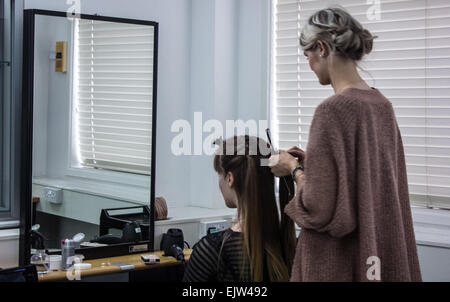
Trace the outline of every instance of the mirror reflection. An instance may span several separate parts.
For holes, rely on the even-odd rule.
[[[33,208],[32,221],[35,237],[32,244],[34,249],[42,248],[41,234],[46,239],[42,242],[48,251],[61,249],[62,241],[68,239],[83,247],[101,246],[133,242],[141,242],[149,239],[150,196],[152,147],[152,124],[154,61],[154,26],[70,18],[45,15],[35,15],[33,131]],[[81,233],[85,236],[74,236]]]

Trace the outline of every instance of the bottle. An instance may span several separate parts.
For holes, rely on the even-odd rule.
[[[66,239],[62,241],[61,250],[61,257],[62,255],[61,263],[61,267],[63,270],[67,270],[71,265],[71,261],[70,257],[73,257],[75,254],[75,246],[73,240],[67,239]]]
[[[45,253],[45,249],[38,249],[35,254],[32,255],[29,263],[35,265],[37,270],[39,274],[43,274],[48,273],[49,269],[49,256]]]
[[[36,252],[32,254],[30,261],[30,265],[31,264],[35,265],[37,270],[39,274],[43,274],[48,273],[49,269],[49,256],[45,252],[45,248],[44,244],[45,238],[39,231],[40,225],[36,224],[32,228],[30,233],[32,245],[32,247],[36,248]]]
[[[75,249],[79,247],[79,242],[86,236],[82,233],[78,233],[71,239],[66,239],[62,241],[61,248],[61,267],[63,270],[67,270],[72,266],[74,259],[75,253]]]

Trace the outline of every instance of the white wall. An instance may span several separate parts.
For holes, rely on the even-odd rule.
[[[64,18],[58,18],[47,16],[37,15],[35,23],[35,72],[33,118],[33,176],[46,176],[54,178],[62,177],[67,164],[69,124],[70,114],[71,68],[71,63],[68,62],[68,72],[62,73],[54,71],[54,66],[55,60],[50,58],[51,54],[55,52],[55,41],[68,41],[68,49],[72,49],[71,28],[71,22]]]
[[[267,119],[267,96],[269,71],[267,67],[267,49],[269,48],[268,25],[265,21],[269,11],[269,0],[194,0],[192,6],[191,100],[191,126],[194,112],[202,112],[203,123],[210,119],[220,120],[224,129],[223,138],[230,136],[226,131],[225,120],[253,120],[257,121]],[[217,176],[212,167],[212,156],[204,155],[195,155],[190,158],[190,171],[191,205],[218,208],[224,208],[223,200],[217,184]],[[203,138],[212,133],[205,132]]]
[[[422,245],[418,245],[418,253],[422,276],[423,281],[430,282],[450,282],[450,248],[439,247]]]
[[[0,230],[0,268],[6,268],[17,267],[19,262],[19,229],[7,229],[5,230]]]
[[[212,165],[212,156],[198,154],[201,150],[196,150],[195,146],[204,142],[197,134],[207,120],[213,119],[218,120],[224,125],[226,120],[236,118],[237,108],[237,87],[236,83],[237,67],[237,44],[236,33],[237,27],[235,13],[237,8],[236,0],[194,0],[192,4],[191,92],[191,113],[190,120],[193,127],[192,152],[197,155],[189,157],[190,167],[190,186],[191,190],[190,199],[192,205],[199,206],[220,208],[224,206],[223,200],[218,189],[217,178]],[[194,112],[201,112],[203,123],[198,124],[193,120]],[[205,133],[201,135],[205,139],[210,133]]]
[[[238,98],[239,102],[238,111],[238,117],[244,120],[255,119],[268,119],[269,93],[270,83],[269,85],[270,67],[269,59],[270,53],[270,8],[271,0],[238,0],[239,4],[238,25],[239,23],[238,46]]]

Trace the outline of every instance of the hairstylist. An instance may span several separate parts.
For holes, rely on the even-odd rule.
[[[321,85],[332,85],[335,94],[325,100],[317,107],[312,121],[306,153],[300,149],[294,148],[271,157],[272,171],[276,176],[285,176],[293,173],[297,186],[296,194],[284,210],[301,228],[292,271],[291,281],[421,281],[421,276],[411,214],[404,151],[401,136],[392,105],[378,89],[368,86],[357,72],[357,62],[372,50],[374,36],[342,8],[329,8],[317,12],[311,16],[302,31],[300,43],[309,61],[310,68],[314,71]]]

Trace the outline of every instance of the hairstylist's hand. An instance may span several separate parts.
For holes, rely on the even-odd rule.
[[[269,167],[271,167],[271,171],[275,176],[280,177],[290,175],[291,171],[298,165],[298,162],[296,158],[289,153],[285,151],[279,151],[279,154],[273,155],[269,158]]]
[[[305,152],[301,149],[297,147],[293,146],[295,147],[290,148],[287,152],[298,159],[298,162],[303,165],[305,156]]]

